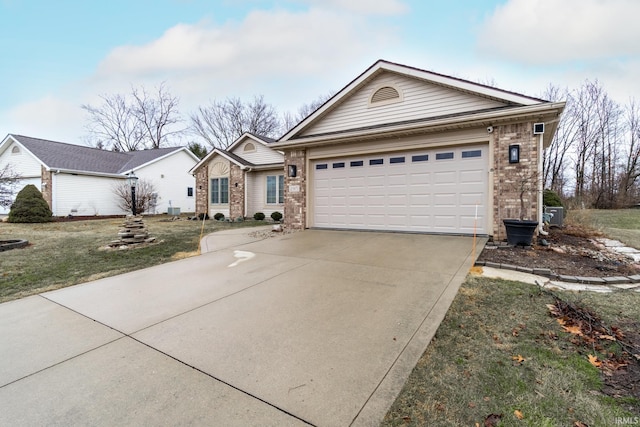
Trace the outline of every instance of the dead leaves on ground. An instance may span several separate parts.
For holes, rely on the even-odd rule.
[[[637,359],[634,352],[635,349],[631,343],[626,342],[624,332],[619,328],[614,326],[610,327],[606,326],[598,316],[589,310],[574,303],[564,301],[555,296],[555,304],[546,304],[549,311],[564,331],[574,336],[571,340],[574,345],[587,347],[607,357],[601,358],[591,353],[586,356],[590,364],[602,370],[605,375],[609,375],[613,371],[626,367],[633,356]],[[617,342],[623,350],[622,355],[616,355],[606,349],[606,342]]]

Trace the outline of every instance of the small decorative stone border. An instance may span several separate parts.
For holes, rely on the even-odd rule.
[[[17,240],[0,240],[0,252],[1,252],[13,249],[26,247],[28,245],[28,241],[26,240],[19,240],[15,239]]]
[[[531,268],[518,266],[507,264],[484,261],[476,261],[474,266],[484,266],[494,268],[516,271],[546,277],[552,280],[557,280],[570,283],[591,284],[606,285],[629,284],[636,284],[640,283],[640,275],[604,277],[589,277],[565,275],[559,275],[555,273],[551,269],[545,268]]]
[[[603,277],[589,277],[565,275],[560,275],[547,268],[531,268],[512,265],[508,264],[485,261],[476,261],[474,266],[484,266],[494,268],[517,271],[547,277],[550,279],[570,283],[605,285],[636,284],[640,283],[640,275]],[[632,259],[637,262],[640,261],[640,251],[634,248],[627,247],[622,243],[616,240],[599,238],[592,242],[595,244],[601,246],[601,249],[620,254]],[[494,249],[498,249],[509,245],[505,242],[494,242],[486,244]],[[529,246],[524,249],[532,247]]]

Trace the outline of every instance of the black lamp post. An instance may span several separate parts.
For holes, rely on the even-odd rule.
[[[138,179],[135,175],[133,171],[131,171],[128,175],[128,182],[131,188],[131,192],[132,212],[133,216],[136,216],[137,212],[136,211],[136,196],[135,192]]]

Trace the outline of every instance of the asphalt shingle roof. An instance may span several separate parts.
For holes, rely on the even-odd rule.
[[[182,148],[176,147],[128,152],[116,152],[58,142],[18,135],[10,134],[14,139],[18,141],[49,168],[87,172],[113,174],[121,174]]]

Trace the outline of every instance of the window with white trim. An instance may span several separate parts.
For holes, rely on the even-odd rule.
[[[266,197],[266,204],[284,204],[284,175],[270,175],[266,177],[266,188],[267,192]]]
[[[218,178],[211,178],[211,204],[229,204],[229,177],[220,177]]]

